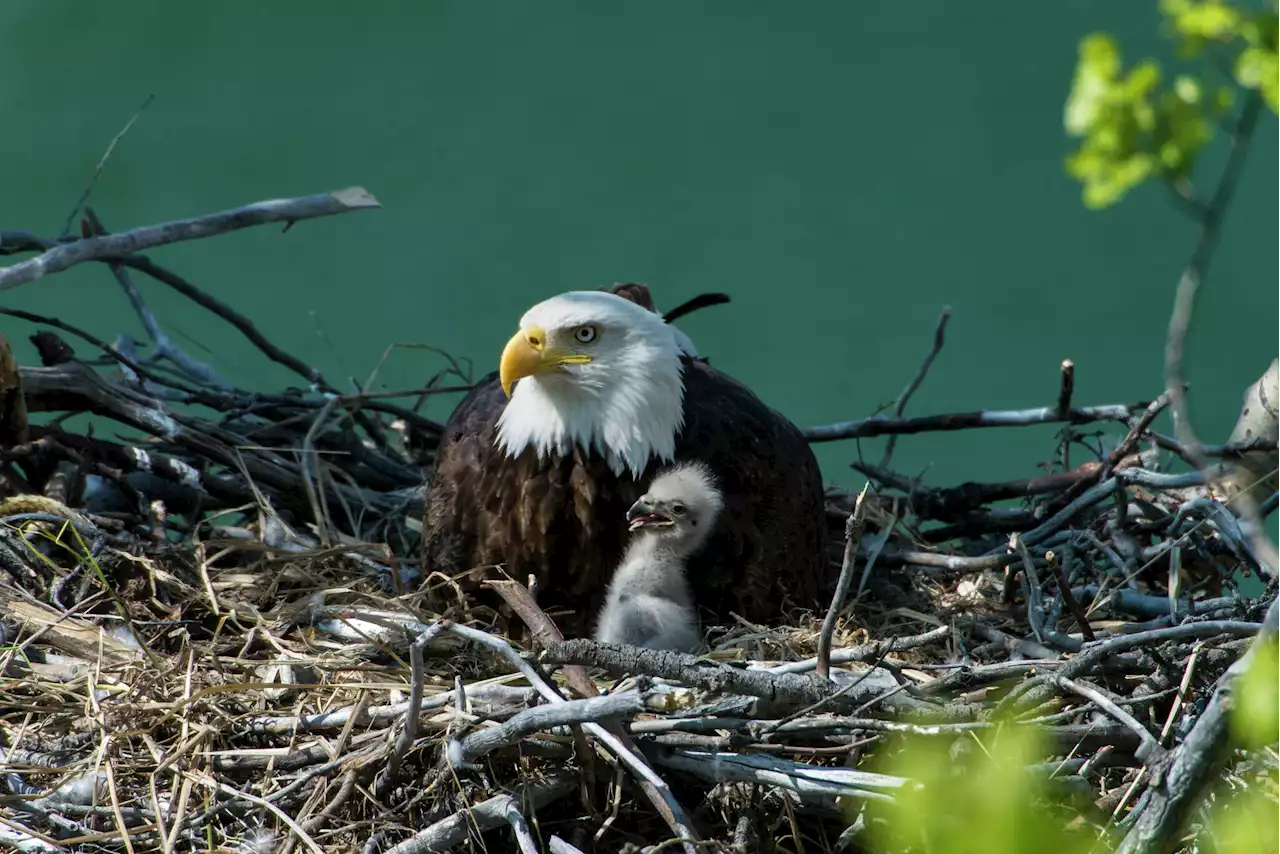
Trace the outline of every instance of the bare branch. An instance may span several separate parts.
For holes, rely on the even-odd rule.
[[[940,640],[949,636],[951,629],[945,625],[918,635],[887,638],[883,640],[848,648],[837,649],[831,652],[829,658],[831,664],[841,664],[853,662],[868,662],[880,659],[887,654],[917,648]],[[816,668],[818,659],[814,657],[799,661],[786,663],[770,668],[768,672],[777,673],[800,673]]]
[[[742,669],[679,652],[649,649],[578,638],[551,645],[539,657],[545,663],[575,663],[604,668],[616,674],[635,673],[679,681],[687,685],[722,694],[734,694],[760,698],[765,703],[758,711],[808,706],[828,699],[838,708],[849,709],[881,698],[881,686],[870,680],[864,689],[837,696],[837,686],[827,679],[814,675],[753,669]],[[893,696],[885,705],[900,713],[942,717],[955,716],[952,710],[906,696]]]
[[[668,786],[645,762],[616,736],[599,724],[592,722],[584,722],[583,727],[602,743],[637,777],[653,786],[662,796],[677,823],[681,837],[687,845],[697,840],[689,820]],[[559,704],[568,702],[506,641],[475,629],[446,621],[441,621],[449,630],[458,635],[495,651],[518,669],[548,702]]]
[[[576,776],[567,772],[557,772],[535,781],[525,783],[517,795],[501,794],[469,807],[460,810],[420,831],[412,837],[386,850],[383,854],[432,854],[449,850],[467,841],[471,826],[482,832],[508,825],[507,812],[513,808],[518,812],[522,801],[537,809],[571,794],[576,788]]]
[[[558,836],[552,835],[549,840],[549,848],[550,854],[585,854],[581,850],[562,839]]]
[[[539,848],[520,810],[513,801],[507,801],[504,810],[504,818],[510,826],[516,838],[521,854],[540,854]]]
[[[420,635],[410,644],[411,668],[410,697],[406,709],[403,729],[389,760],[383,785],[389,785],[395,782],[399,774],[401,763],[405,755],[417,736],[419,716],[422,704],[423,684],[425,680],[423,668],[423,651],[439,634],[443,627],[437,623]]]
[[[167,358],[180,372],[195,382],[226,390],[232,386],[211,366],[196,359],[174,344],[164,331],[127,270],[120,263],[108,262],[109,268],[122,288],[155,348],[155,358]],[[91,207],[85,210],[87,222],[94,236],[104,236],[108,234]]]
[[[522,738],[535,732],[561,726],[591,722],[599,723],[605,719],[637,715],[645,710],[645,701],[637,692],[625,692],[618,694],[568,701],[558,704],[540,706],[521,712],[500,725],[479,730],[451,743],[448,752],[450,763],[459,766],[469,764],[497,749],[515,744]]]
[[[118,144],[131,129],[141,115],[154,99],[154,93],[149,95],[135,113],[110,142],[76,204],[68,215],[60,235],[64,237],[69,236],[76,214],[83,208],[106,165]]]
[[[848,768],[825,768],[788,761],[768,756],[684,749],[661,752],[656,759],[660,764],[688,772],[711,782],[742,781],[777,786],[794,792],[804,800],[809,800],[817,804],[834,806],[830,799],[845,797],[876,800],[889,800],[894,792],[913,783],[905,778],[859,771]]]
[[[1055,679],[1058,686],[1087,698],[1138,735],[1142,743],[1138,758],[1148,761],[1156,761],[1164,752],[1152,734],[1137,721],[1134,717],[1124,710],[1111,698],[1094,686],[1058,674]]]
[[[1065,416],[1070,410],[1074,389],[1074,361],[1067,359],[1061,362],[1060,389],[1056,408],[1059,413]]]
[[[1129,405],[1122,404],[1073,408],[1063,415],[1055,406],[1021,410],[997,410],[902,418],[879,416],[806,428],[802,431],[809,442],[822,442],[887,435],[902,435],[928,432],[983,428],[1026,426],[1055,423],[1088,423],[1102,421],[1125,421],[1149,404],[1145,402]]]
[[[902,419],[906,406],[911,397],[923,382],[934,360],[941,350],[944,344],[945,329],[951,313],[951,306],[944,306],[938,320],[932,345],[921,364],[916,374],[896,401],[894,409],[894,419]],[[880,465],[888,469],[896,443],[897,434],[890,434]]]
[[[199,239],[272,222],[293,222],[378,207],[378,201],[360,186],[299,198],[265,201],[198,217],[138,228],[104,237],[96,237],[60,244],[31,259],[0,269],[0,291],[6,291],[48,275],[61,272],[80,263],[116,258],[155,247],[182,241]]]
[[[1178,436],[1194,452],[1199,443],[1189,422],[1182,367],[1184,350],[1195,300],[1219,241],[1223,219],[1238,185],[1256,122],[1262,111],[1262,97],[1253,92],[1248,96],[1232,135],[1230,153],[1217,187],[1201,218],[1202,228],[1200,236],[1179,282],[1173,311],[1170,321],[1165,353],[1166,388],[1175,416],[1175,426]]]
[[[823,679],[828,679],[830,675],[830,655],[832,639],[837,621],[850,587],[858,548],[865,522],[865,500],[869,484],[864,486],[856,501],[854,511],[846,522],[846,542],[841,571],[833,597],[822,625],[819,637],[816,661],[816,674]]]

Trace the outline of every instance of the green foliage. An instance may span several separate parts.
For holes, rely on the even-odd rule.
[[[1280,743],[1280,649],[1274,637],[1257,648],[1249,667],[1240,678],[1236,686],[1230,720],[1232,736],[1238,746],[1248,749],[1255,749]]]
[[[1200,52],[1208,43],[1229,41],[1239,29],[1243,13],[1233,3],[1222,0],[1160,0],[1160,8],[1181,38],[1180,49],[1184,56],[1193,56]]]
[[[1185,59],[1208,58],[1210,66],[1197,74],[1179,74],[1166,81],[1159,62],[1148,57],[1126,71],[1116,39],[1105,33],[1088,34],[1080,43],[1078,62],[1063,116],[1067,133],[1082,140],[1066,161],[1068,172],[1083,183],[1083,203],[1096,210],[1117,203],[1127,192],[1152,177],[1176,183],[1187,178],[1200,151],[1212,140],[1215,123],[1234,103],[1233,85],[1211,85],[1207,80],[1215,64],[1233,69],[1230,84],[1259,92],[1274,113],[1277,109],[1277,18],[1275,10],[1247,10],[1227,0],[1160,0],[1161,9],[1178,41],[1179,54]]]
[[[1084,138],[1079,149],[1066,160],[1069,172],[1084,183],[1084,203],[1091,208],[1103,208],[1115,203],[1131,188],[1154,176],[1183,177],[1190,169],[1196,153],[1210,137],[1210,129],[1201,112],[1202,86],[1195,78],[1181,78],[1171,93],[1159,91],[1161,71],[1155,60],[1145,60],[1124,74],[1118,46],[1108,34],[1092,34],[1082,41],[1075,79],[1066,107],[1065,124],[1070,134]]]
[[[1076,798],[1045,774],[1030,767],[1045,762],[1050,752],[1032,727],[1007,724],[983,735],[975,733],[958,741],[933,737],[906,737],[895,742],[875,764],[875,770],[913,781],[894,795],[893,802],[867,801],[863,814],[869,834],[870,850],[878,854],[1097,854],[1114,851],[1120,836],[1108,816],[1096,813],[1088,800]],[[1278,781],[1273,763],[1265,771],[1234,787],[1222,785],[1191,849],[1206,854],[1280,854],[1280,826],[1277,802]],[[1277,741],[1277,671],[1280,667],[1280,651],[1274,641],[1261,649],[1237,687],[1238,706],[1232,718],[1233,735],[1241,746],[1274,745]],[[969,748],[955,755],[955,747]]]
[[[1273,113],[1277,111],[1280,98],[1280,67],[1277,60],[1277,18],[1273,14],[1265,25],[1252,25],[1245,28],[1246,37],[1250,42],[1250,46],[1240,53],[1235,66],[1235,75],[1243,87],[1259,90]]]
[[[1229,797],[1222,799],[1215,805],[1206,837],[1212,847],[1205,846],[1200,850],[1217,854],[1277,854],[1280,850],[1280,823],[1278,819],[1273,779],[1270,792],[1266,792],[1256,784],[1237,791]]]
[[[1085,854],[1098,842],[1098,828],[1072,825],[1077,815],[1045,775],[1026,770],[1045,755],[1034,728],[1010,725],[996,729],[994,738],[982,735],[963,760],[953,760],[947,739],[917,738],[904,740],[880,770],[915,780],[918,784],[896,794],[893,804],[870,803],[866,808],[875,851],[881,854],[908,852],[923,854],[1038,854],[1049,850],[1057,854]]]

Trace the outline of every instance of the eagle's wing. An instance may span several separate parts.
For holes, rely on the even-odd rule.
[[[685,360],[685,425],[676,450],[679,460],[700,460],[711,467],[725,498],[725,507],[715,532],[699,555],[691,561],[689,576],[699,603],[723,613],[730,608],[752,620],[779,614],[784,598],[802,607],[812,607],[833,588],[835,578],[827,558],[825,506],[821,470],[803,434],[789,420],[763,403],[744,385],[700,361]]]
[[[475,521],[477,510],[482,501],[479,489],[480,477],[493,450],[496,425],[505,402],[496,371],[480,379],[473,388],[459,403],[450,417],[435,455],[435,461],[428,481],[422,538],[423,576],[435,571],[451,575],[470,569],[478,545]]]

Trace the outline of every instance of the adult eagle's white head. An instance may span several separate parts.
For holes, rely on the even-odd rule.
[[[682,353],[692,355],[692,343],[656,313],[614,294],[596,290],[564,293],[533,306],[520,320],[520,329],[505,346],[500,360],[500,381],[509,400],[499,420],[496,442],[511,458],[532,447],[542,459],[554,455],[567,456],[575,445],[601,453],[616,476],[628,471],[637,478],[652,460],[670,461],[674,456],[676,437],[683,425]]]

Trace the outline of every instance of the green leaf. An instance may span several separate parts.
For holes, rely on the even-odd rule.
[[[1238,744],[1247,748],[1258,748],[1280,742],[1280,650],[1274,638],[1256,648],[1250,666],[1237,682],[1230,722],[1232,735]]]
[[[1217,854],[1277,854],[1280,850],[1280,824],[1277,820],[1277,809],[1273,793],[1270,797],[1259,787],[1251,786],[1219,800],[1215,807],[1209,830]]]
[[[1117,41],[1107,33],[1095,32],[1081,39],[1072,85],[1064,106],[1064,129],[1080,143],[1065,161],[1066,171],[1082,185],[1083,204],[1094,210],[1118,203],[1130,191],[1149,179],[1184,180],[1193,170],[1199,154],[1212,141],[1216,120],[1229,110],[1236,101],[1234,87],[1209,88],[1203,75],[1181,73],[1169,83],[1162,82],[1161,66],[1153,59],[1142,59],[1126,71]],[[1258,91],[1273,113],[1280,114],[1280,65],[1277,61],[1279,17],[1273,7],[1262,12],[1225,0],[1158,0],[1169,32],[1180,42],[1180,53],[1190,57],[1212,43],[1215,56],[1229,62],[1239,88]]]
[[[1160,9],[1174,30],[1180,37],[1180,54],[1187,59],[1199,53],[1207,42],[1227,43],[1238,35],[1244,15],[1226,0],[1161,0]]]
[[[1249,45],[1269,49],[1274,53],[1277,47],[1277,25],[1280,18],[1275,11],[1263,11],[1242,21],[1239,30],[1239,34]]]
[[[1275,50],[1257,47],[1250,47],[1242,51],[1235,64],[1235,77],[1242,87],[1249,89],[1257,89],[1273,113],[1278,112],[1278,98],[1280,98],[1280,67]]]
[[[867,804],[868,825],[876,852],[920,851],[930,854],[1037,854],[1046,850],[1059,854],[1085,854],[1096,841],[1095,831],[1070,827],[1078,813],[1044,776],[1027,771],[1028,766],[1042,761],[1047,752],[1033,728],[1007,723],[977,739],[966,736],[953,745],[965,751],[958,757],[953,754],[949,738],[909,738],[899,742],[899,752],[881,766],[882,770],[918,781],[920,785],[896,793],[894,803]]]
[[[1174,81],[1174,92],[1178,98],[1188,104],[1199,104],[1203,96],[1203,90],[1199,80],[1187,75],[1180,75]]]
[[[1121,62],[1118,48],[1113,38],[1106,33],[1093,33],[1081,40],[1077,68],[1064,113],[1064,126],[1072,136],[1084,136],[1097,121],[1108,92],[1112,86],[1119,71]]]
[[[1238,28],[1240,20],[1239,12],[1220,0],[1202,3],[1187,3],[1182,13],[1178,16],[1177,25],[1180,31],[1186,35],[1197,36],[1207,40],[1221,41],[1230,38]]]
[[[1212,139],[1212,127],[1198,101],[1190,103],[1179,94],[1175,91],[1162,96],[1160,107],[1164,128],[1159,137],[1159,156],[1163,167],[1162,174],[1167,177],[1181,177],[1189,172],[1197,154]],[[1195,84],[1198,99],[1199,84]]]
[[[1161,76],[1159,64],[1152,60],[1145,60],[1135,66],[1126,77],[1121,89],[1122,96],[1129,100],[1136,101],[1151,93],[1159,84]]]
[[[1214,109],[1219,114],[1224,113],[1230,109],[1235,103],[1235,94],[1234,90],[1225,86],[1217,88],[1214,98]]]

